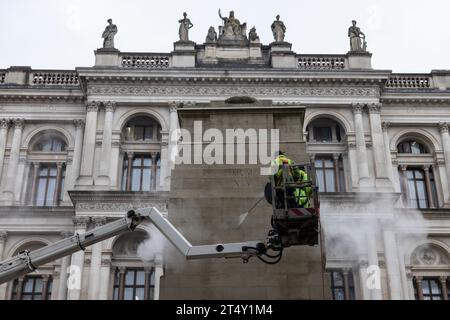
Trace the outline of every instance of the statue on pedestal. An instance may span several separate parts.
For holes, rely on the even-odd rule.
[[[189,34],[188,36],[189,29],[193,27],[193,25],[190,20],[190,19],[187,18],[187,13],[185,12],[184,11],[183,16],[184,18],[179,20],[180,25],[179,30],[179,35],[180,41],[185,42],[189,42]]]
[[[208,30],[208,33],[205,42],[208,43],[215,43],[217,40],[217,34],[213,26],[210,26]]]
[[[230,36],[245,36],[246,24],[247,23],[241,24],[240,25],[240,21],[236,18],[234,16],[234,11],[230,11],[228,19],[227,17],[222,17],[220,8],[218,12],[220,18],[224,21],[224,25],[222,29],[221,35]]]
[[[352,20],[352,25],[353,26],[349,27],[348,34],[349,39],[350,37],[350,51],[353,52],[366,52],[367,50],[367,43],[365,40],[365,34],[361,31],[359,27],[356,26],[357,22],[354,20]]]
[[[280,15],[276,15],[276,20],[272,23],[271,27],[273,34],[275,42],[284,42],[285,32],[286,32],[286,28],[283,22],[278,19],[280,19]]]
[[[103,48],[114,49],[114,36],[117,34],[118,30],[117,26],[114,24],[112,24],[112,19],[108,19],[107,21],[109,25],[106,27],[102,35],[102,38],[104,38],[103,47]]]
[[[256,32],[256,28],[253,26],[250,31],[248,36],[251,43],[259,43],[260,41],[258,34]]]

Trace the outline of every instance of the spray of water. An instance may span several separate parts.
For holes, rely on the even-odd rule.
[[[156,257],[157,257],[163,254],[165,244],[167,241],[161,233],[154,225],[150,225],[148,229],[148,238],[139,244],[137,249],[137,253],[140,258],[144,261],[154,261]]]

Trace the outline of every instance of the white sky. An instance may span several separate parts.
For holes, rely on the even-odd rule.
[[[170,52],[173,48],[173,42],[178,40],[178,21],[185,10],[195,26],[190,30],[190,39],[198,43],[203,43],[209,26],[217,27],[221,22],[216,11],[221,7],[223,16],[228,15],[229,10],[235,10],[235,16],[242,22],[247,22],[248,30],[254,25],[264,45],[273,41],[270,26],[278,13],[287,28],[285,40],[293,44],[293,50],[299,53],[346,53],[349,48],[347,31],[352,19],[356,19],[361,29],[366,35],[369,51],[373,53],[372,64],[375,69],[391,69],[395,72],[428,72],[434,69],[450,69],[450,0],[266,0],[251,1],[225,0],[158,0],[0,0],[0,68],[6,68],[12,65],[30,66],[34,68],[69,69],[92,66],[94,62],[93,50],[102,46],[101,34],[107,24],[106,20],[111,17],[119,30],[115,38],[115,47],[122,51],[141,52]]]

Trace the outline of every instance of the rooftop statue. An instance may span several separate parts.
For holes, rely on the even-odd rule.
[[[250,31],[248,36],[250,41],[250,42],[255,43],[259,43],[260,40],[258,34],[256,32],[256,28],[253,26]]]
[[[108,19],[107,22],[108,22],[108,26],[105,29],[102,35],[102,38],[104,38],[103,47],[104,48],[114,48],[114,36],[117,34],[118,30],[117,26],[114,24],[112,24],[112,19]]]
[[[179,20],[178,22],[180,23],[179,31],[179,35],[180,41],[185,42],[189,42],[189,34],[188,36],[189,29],[193,27],[193,25],[190,20],[190,19],[187,18],[187,13],[185,12],[184,11],[183,16],[184,18]]]
[[[286,32],[286,28],[283,22],[278,19],[280,19],[280,15],[276,15],[276,20],[272,23],[271,27],[273,34],[275,42],[284,42],[285,32]]]
[[[214,27],[212,26],[210,26],[208,30],[208,33],[205,42],[208,43],[215,43],[217,40],[217,34]]]
[[[353,52],[366,52],[367,50],[367,43],[365,40],[365,34],[361,31],[359,27],[356,26],[357,23],[356,20],[352,20],[352,25],[353,26],[349,27],[348,34],[349,39],[350,37],[350,51]]]
[[[234,16],[234,11],[230,11],[228,19],[227,17],[222,17],[220,8],[218,12],[220,18],[223,20],[224,24],[222,28],[222,32],[219,31],[220,34],[226,36],[245,36],[246,30],[246,23],[240,25],[240,21]]]

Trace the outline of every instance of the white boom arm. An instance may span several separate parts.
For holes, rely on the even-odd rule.
[[[254,241],[238,243],[192,246],[190,242],[154,207],[128,211],[125,217],[89,231],[83,234],[76,234],[72,236],[31,252],[27,251],[21,252],[17,256],[5,261],[0,262],[0,284],[14,279],[22,275],[32,272],[42,265],[73,253],[82,250],[91,245],[127,231],[132,231],[141,223],[146,220],[152,222],[158,229],[187,259],[216,258],[241,258],[247,261],[250,257],[258,255],[265,250],[265,245],[259,241]]]

